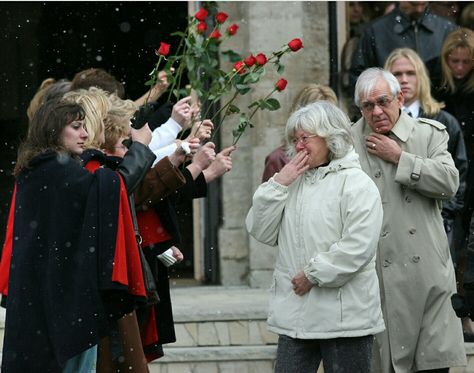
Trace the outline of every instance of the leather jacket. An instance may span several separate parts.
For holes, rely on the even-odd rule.
[[[131,194],[137,187],[143,179],[148,171],[151,167],[156,157],[149,147],[137,142],[133,142],[123,159],[116,169],[122,176],[126,186],[128,194]]]
[[[433,14],[427,9],[422,17],[416,21],[412,21],[397,6],[392,12],[375,20],[366,27],[353,55],[350,71],[350,78],[351,86],[354,87],[356,81],[361,72],[370,67],[383,66],[388,55],[396,48],[408,47],[416,51],[427,66],[431,77],[440,75],[440,64],[439,57],[443,41],[450,32],[458,27],[444,18]]]

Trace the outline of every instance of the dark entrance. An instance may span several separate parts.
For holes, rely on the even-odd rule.
[[[3,243],[6,222],[13,184],[12,171],[19,141],[25,135],[27,127],[26,108],[42,80],[49,77],[71,79],[76,72],[91,67],[99,67],[108,71],[125,84],[127,98],[137,99],[146,91],[144,83],[157,60],[154,51],[162,40],[173,45],[174,39],[169,35],[176,30],[185,30],[188,6],[186,2],[2,2],[0,6],[0,151],[0,243]],[[183,214],[182,226],[185,241],[182,248],[187,260],[176,268],[175,277],[193,277],[192,212]]]

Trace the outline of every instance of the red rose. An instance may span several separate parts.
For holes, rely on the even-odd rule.
[[[207,22],[201,21],[197,26],[197,32],[201,34],[204,34],[208,27],[206,23]]]
[[[295,52],[304,47],[303,46],[301,39],[297,38],[296,38],[292,40],[288,43],[289,48],[293,51]]]
[[[220,12],[216,15],[216,19],[217,23],[222,24],[227,20],[228,16],[229,15],[224,12]]]
[[[240,74],[244,74],[246,72],[245,65],[243,61],[239,61],[234,64],[234,70]]]
[[[239,26],[237,24],[233,24],[227,28],[227,33],[230,35],[234,35],[236,34],[238,29],[239,29]]]
[[[266,64],[267,60],[267,59],[265,55],[266,54],[260,53],[255,57],[257,64],[262,66]]]
[[[160,55],[161,55],[166,57],[169,53],[170,51],[171,45],[163,42],[160,42],[160,47],[157,49],[155,49],[155,54],[159,56]]]
[[[202,8],[195,14],[195,17],[197,20],[202,22],[203,21],[207,18],[208,14],[208,11],[206,9]]]
[[[277,90],[281,92],[282,91],[286,88],[288,81],[284,79],[279,79],[276,84],[275,86]]]
[[[244,60],[245,65],[249,67],[253,66],[257,61],[255,57],[251,54],[250,56],[245,59]]]
[[[218,30],[214,30],[214,32],[213,30],[209,36],[209,38],[214,39],[218,39],[222,36],[221,34]]]

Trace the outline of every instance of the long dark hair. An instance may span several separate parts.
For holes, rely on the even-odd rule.
[[[75,120],[83,120],[85,115],[82,107],[77,104],[56,100],[50,100],[41,105],[34,115],[30,124],[26,138],[19,148],[17,160],[13,175],[17,176],[23,168],[28,168],[31,160],[38,155],[50,151],[66,151],[60,138],[65,127]]]

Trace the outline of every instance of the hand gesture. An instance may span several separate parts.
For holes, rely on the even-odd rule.
[[[294,276],[291,282],[293,286],[294,293],[301,296],[309,292],[314,285],[308,280],[303,271],[300,272]]]
[[[177,263],[181,262],[184,258],[184,256],[180,250],[177,247],[173,246],[171,247],[172,251],[172,254],[174,258],[175,258]]]
[[[287,186],[293,182],[310,167],[307,165],[308,157],[308,153],[303,150],[296,154],[296,156],[287,163],[274,178],[275,181],[282,185]]]
[[[211,142],[208,142],[199,149],[193,157],[193,159],[192,163],[197,166],[200,170],[205,170],[214,160],[216,156],[215,149],[215,144]]]
[[[144,126],[139,129],[137,129],[131,128],[131,137],[133,141],[139,142],[147,146],[148,146],[151,141],[152,137],[152,133],[148,125],[148,123],[147,122]]]
[[[207,183],[212,181],[221,176],[232,169],[232,162],[231,153],[237,148],[233,145],[224,149],[219,153],[217,154],[215,159],[206,170],[203,171]]]
[[[211,133],[214,128],[214,126],[210,119],[205,119],[204,121],[196,122],[193,126],[191,133],[202,141],[208,140],[211,136]]]
[[[376,133],[371,133],[366,139],[366,144],[368,153],[372,154],[386,161],[391,163],[398,164],[401,154],[401,149],[397,142],[389,137],[385,135]]]
[[[190,124],[192,114],[191,107],[188,102],[191,100],[191,96],[187,96],[178,101],[173,107],[171,117],[174,120],[184,129]]]

